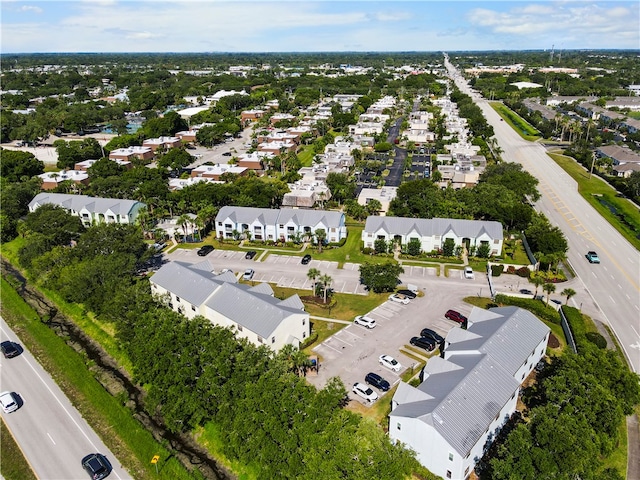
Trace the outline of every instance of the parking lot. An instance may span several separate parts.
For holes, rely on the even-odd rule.
[[[428,327],[444,337],[453,328],[460,328],[459,324],[445,318],[444,313],[449,309],[454,309],[466,316],[471,312],[472,306],[461,301],[464,296],[470,295],[476,281],[469,281],[464,288],[456,289],[447,286],[448,281],[443,279],[440,286],[428,288],[424,296],[415,298],[407,305],[386,301],[366,315],[376,320],[376,328],[370,329],[353,323],[343,328],[313,349],[319,355],[321,364],[317,377],[307,377],[310,382],[321,389],[331,377],[340,377],[350,393],[349,397],[367,406],[368,402],[351,392],[351,386],[357,382],[364,382],[365,374],[372,372],[379,374],[393,386],[400,381],[400,376],[408,369],[415,368],[414,373],[419,374],[417,365],[427,357],[427,352],[409,345],[409,340],[414,336],[419,336],[422,329]],[[379,357],[383,354],[391,355],[402,364],[401,370],[397,373],[379,364]],[[408,348],[416,358],[407,355]],[[381,397],[384,392],[376,391]]]
[[[248,268],[254,269],[255,273],[252,279],[255,282],[268,282],[285,288],[304,289],[312,290],[313,282],[306,276],[310,268],[315,268],[328,275],[332,278],[331,288],[338,293],[345,293],[366,295],[367,293],[363,285],[359,281],[359,264],[351,263],[345,263],[342,269],[338,269],[338,262],[321,261],[312,259],[308,265],[301,265],[301,257],[289,255],[269,254],[264,261],[256,261],[261,258],[261,250],[252,261],[245,258],[246,251],[236,251],[216,249],[204,257],[199,257],[195,250],[177,249],[168,255],[170,260],[194,263],[208,259],[217,273],[228,268],[239,277]]]

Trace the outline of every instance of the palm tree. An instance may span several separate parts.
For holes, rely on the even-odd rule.
[[[187,241],[188,227],[189,226],[191,222],[191,218],[186,214],[182,214],[177,220],[177,224],[181,226],[184,234],[185,242]]]
[[[546,303],[548,307],[549,302],[550,294],[556,291],[556,285],[552,283],[545,283],[543,286],[543,290],[547,293],[547,297]]]
[[[324,240],[326,239],[327,234],[325,230],[323,229],[318,229],[314,231],[318,245],[318,252],[321,253]]]
[[[570,288],[564,288],[566,289],[562,290],[561,295],[566,296],[566,300],[565,305],[567,305],[570,298],[576,294],[577,292],[574,290]]]
[[[307,274],[307,276],[313,283],[313,289],[314,297],[316,294],[316,280],[321,274],[320,270],[319,270],[315,268],[310,268]]]
[[[543,278],[538,276],[534,276],[531,278],[531,282],[535,285],[536,289],[535,288],[534,298],[537,297],[538,288],[544,284],[545,282]]]
[[[330,276],[325,274],[320,277],[320,280],[323,285],[324,297],[324,302],[326,305],[327,301],[327,293],[330,286],[333,280]]]

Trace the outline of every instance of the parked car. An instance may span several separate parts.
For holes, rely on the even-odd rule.
[[[377,322],[373,319],[364,315],[360,315],[355,318],[354,323],[365,327],[371,329],[375,327]]]
[[[379,358],[379,362],[381,365],[386,367],[394,371],[395,372],[399,372],[402,367],[402,365],[394,358],[388,355],[387,355],[382,354]]]
[[[442,343],[445,339],[436,332],[428,328],[423,328],[420,334],[423,337],[430,338],[432,339],[438,344]]]
[[[598,254],[594,251],[589,251],[586,255],[587,260],[591,263],[599,264],[600,262],[600,260]]]
[[[412,345],[423,349],[427,351],[432,351],[436,348],[436,343],[433,339],[425,337],[418,337],[416,336],[411,338],[410,343]]]
[[[400,303],[406,305],[410,303],[410,299],[403,295],[398,293],[396,293],[389,296],[389,300],[393,302]]]
[[[417,294],[414,291],[406,289],[401,289],[403,290],[398,290],[396,293],[403,295],[409,299],[411,300],[412,299],[416,298]]]
[[[247,281],[252,279],[255,273],[253,269],[246,269],[243,275],[243,279]]]
[[[365,376],[365,383],[373,386],[384,392],[388,391],[391,387],[389,382],[379,375],[375,373],[371,372]]]
[[[0,404],[2,408],[5,413],[9,413],[13,412],[18,409],[18,405],[15,392],[5,391],[0,394]]]
[[[89,475],[92,480],[100,480],[108,476],[112,470],[112,466],[105,456],[99,453],[93,453],[84,457],[81,462],[82,466]]]
[[[304,266],[305,265],[309,264],[312,259],[312,258],[310,254],[307,254],[303,256],[301,262]]]
[[[4,341],[0,344],[0,348],[5,358],[12,358],[20,354],[20,350],[16,344],[10,341]]]
[[[352,391],[364,399],[370,402],[375,402],[378,398],[378,394],[371,388],[364,384],[358,382],[353,385]]]
[[[467,267],[464,268],[464,277],[467,279],[474,279],[474,272],[472,268],[467,266]]]
[[[527,295],[533,295],[533,292],[531,290],[527,289],[520,289],[519,292],[520,294]]]
[[[461,324],[468,320],[465,316],[454,310],[448,310],[445,314],[445,318],[449,319]]]
[[[221,155],[226,156],[232,156],[232,153],[230,152],[225,152]]]
[[[257,253],[256,251],[248,251],[245,255],[245,259],[253,259]]]
[[[197,252],[197,255],[200,256],[205,256],[212,252],[214,249],[215,248],[211,245],[204,245],[204,246],[200,248]]]

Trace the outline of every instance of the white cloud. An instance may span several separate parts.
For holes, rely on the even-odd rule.
[[[19,10],[23,12],[34,12],[39,14],[42,13],[42,9],[40,7],[27,5],[23,5]]]

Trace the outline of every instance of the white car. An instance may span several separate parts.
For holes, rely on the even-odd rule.
[[[355,318],[354,323],[365,327],[371,329],[375,327],[377,322],[373,319],[364,315],[360,315]]]
[[[410,303],[410,299],[405,296],[401,294],[396,293],[389,296],[389,300],[394,302],[404,304],[402,305],[407,305]]]
[[[372,389],[368,386],[364,384],[360,383],[355,383],[353,386],[352,391],[364,399],[370,402],[375,402],[378,398],[378,394]]]
[[[464,277],[467,279],[474,279],[474,273],[472,268],[467,266],[467,267],[464,268]]]
[[[384,366],[394,371],[395,372],[399,372],[402,367],[402,365],[394,358],[388,355],[381,355],[379,358],[379,363]]]
[[[252,279],[255,273],[253,269],[246,269],[243,275],[243,279],[247,281]]]
[[[2,408],[5,413],[10,413],[18,409],[18,404],[16,400],[14,392],[5,391],[5,392],[0,393],[0,404]]]

